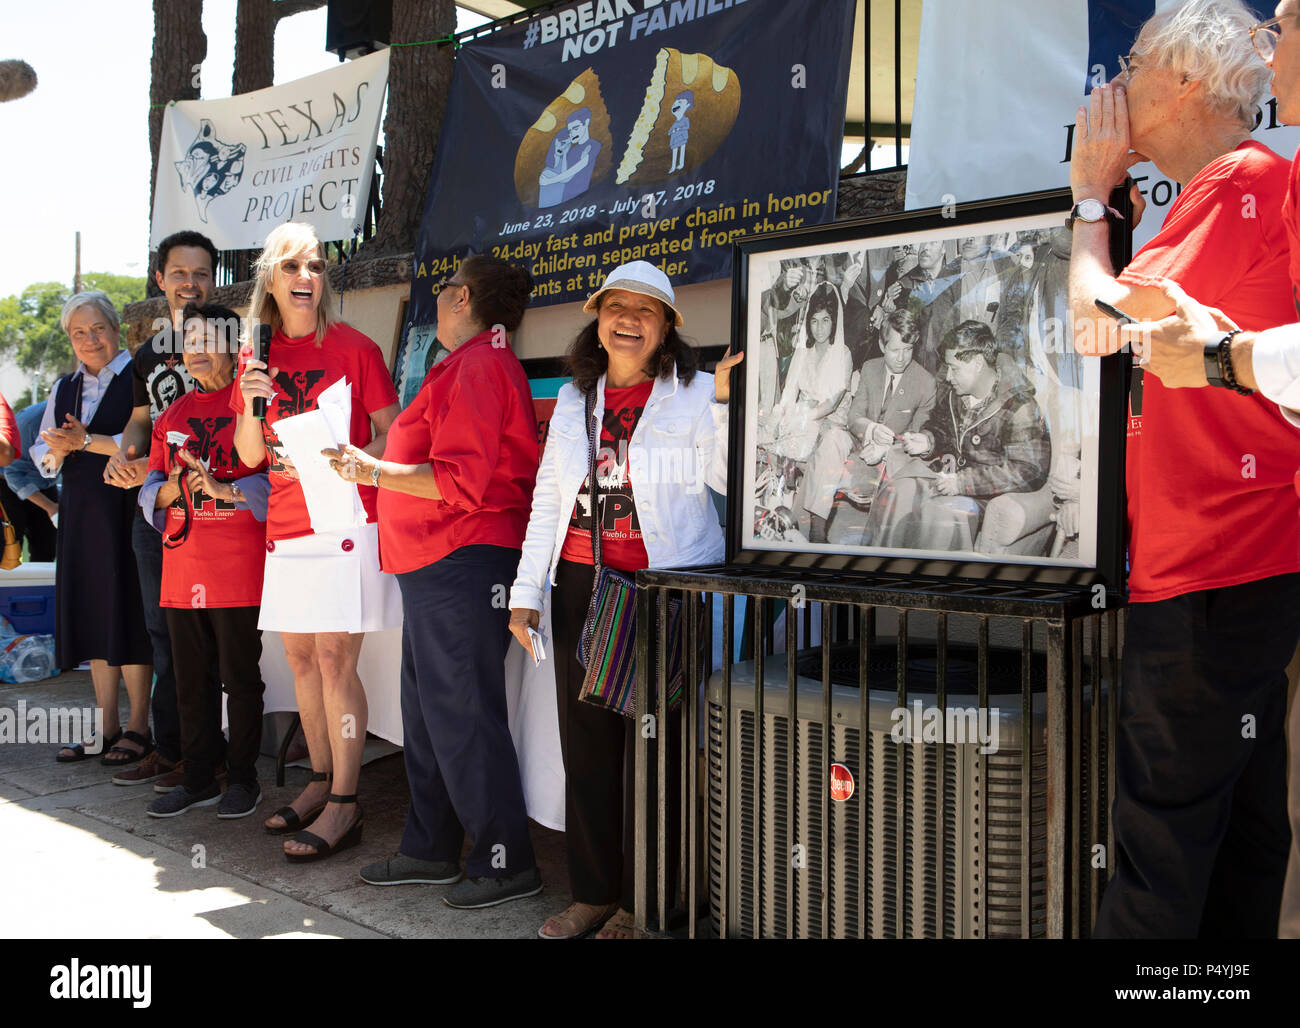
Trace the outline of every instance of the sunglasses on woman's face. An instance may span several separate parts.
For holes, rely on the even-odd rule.
[[[293,257],[282,261],[281,266],[284,273],[289,276],[294,276],[298,274],[300,269],[304,267],[308,274],[319,277],[325,273],[327,265],[323,259],[316,258],[303,262]]]

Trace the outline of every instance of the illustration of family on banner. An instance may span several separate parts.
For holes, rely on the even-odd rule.
[[[460,48],[416,252],[410,311],[409,353],[432,350],[437,290],[465,255],[484,252],[525,265],[536,280],[534,306],[584,300],[614,266],[635,259],[658,265],[676,285],[729,277],[732,243],[744,235],[826,222],[834,215],[855,0],[830,0],[796,5],[774,0],[620,0],[573,5]]]

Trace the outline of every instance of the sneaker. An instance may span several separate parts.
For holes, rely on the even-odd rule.
[[[167,818],[176,816],[193,807],[211,806],[220,802],[221,794],[219,786],[215,782],[199,792],[192,792],[183,785],[179,785],[164,795],[152,801],[147,810],[149,816],[157,818]]]
[[[543,885],[538,869],[534,867],[529,870],[512,875],[496,877],[466,878],[451,888],[443,898],[446,905],[459,909],[472,909],[488,907],[538,894],[542,891]]]
[[[172,770],[157,780],[154,785],[154,791],[161,794],[166,794],[184,782],[184,773],[185,763],[183,759],[175,764]],[[214,777],[220,787],[224,788],[227,783],[227,771],[223,764],[216,769]]]
[[[462,878],[462,870],[456,861],[428,861],[398,854],[390,858],[367,865],[360,872],[361,879],[369,884],[382,886],[408,884],[449,884],[457,882]]]
[[[167,760],[154,750],[134,764],[117,772],[112,779],[113,784],[122,785],[139,785],[159,780],[179,769],[180,763]],[[169,792],[170,787],[161,791]],[[173,784],[181,784],[179,779]]]
[[[252,814],[263,797],[257,782],[252,783],[232,783],[226,790],[221,799],[217,817],[224,819],[238,819]]]

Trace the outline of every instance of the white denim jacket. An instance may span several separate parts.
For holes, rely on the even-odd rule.
[[[714,402],[714,376],[698,371],[688,387],[680,382],[674,370],[670,379],[657,378],[628,446],[629,475],[650,568],[679,567],[721,562],[724,555],[724,537],[706,485],[725,494],[727,453],[727,405]],[[560,389],[550,423],[546,446],[537,477],[530,516],[517,575],[510,594],[509,607],[542,610],[547,578],[552,584],[575,503],[589,472],[588,436],[584,426],[584,398],[571,382]],[[605,375],[598,381],[593,426],[598,432],[604,408]]]

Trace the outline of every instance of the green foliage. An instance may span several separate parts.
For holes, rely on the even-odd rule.
[[[55,378],[75,368],[77,361],[70,342],[59,323],[62,306],[72,294],[71,288],[55,281],[29,285],[19,295],[0,298],[0,359],[11,359],[22,369],[35,375],[37,399],[45,395]],[[107,294],[119,311],[127,304],[144,299],[146,279],[108,273],[91,273],[83,276],[83,290],[100,290]],[[122,335],[122,346],[126,346],[125,326]]]

